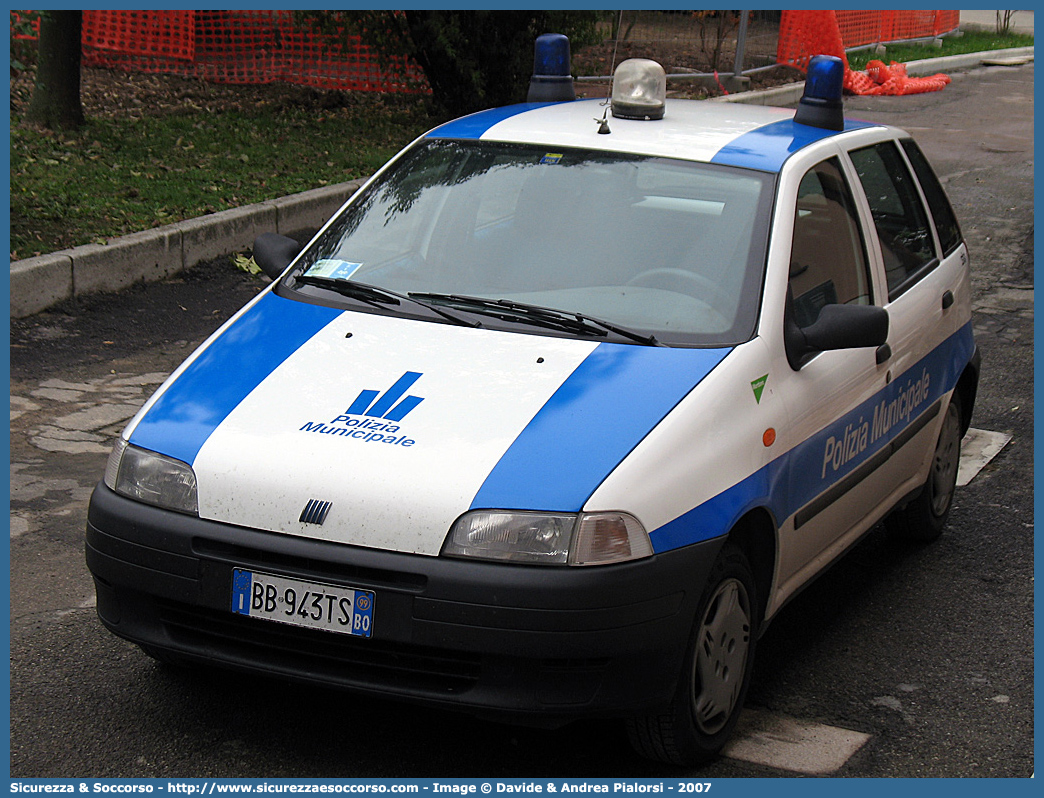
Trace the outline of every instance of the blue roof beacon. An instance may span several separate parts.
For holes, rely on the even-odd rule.
[[[838,131],[844,129],[843,104],[843,86],[844,66],[841,59],[835,56],[817,55],[810,59],[804,91],[794,118],[795,122],[815,127]]]

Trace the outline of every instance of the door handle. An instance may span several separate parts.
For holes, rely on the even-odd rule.
[[[876,362],[879,366],[891,358],[892,352],[889,345],[886,343],[877,348],[876,353]]]
[[[945,290],[942,296],[942,309],[946,310],[954,304],[955,299],[953,293],[949,290]]]

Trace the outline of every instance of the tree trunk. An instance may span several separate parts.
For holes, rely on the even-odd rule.
[[[53,129],[75,130],[85,123],[80,92],[81,41],[82,11],[51,11],[42,12],[40,21],[39,52],[36,81],[29,107],[26,113],[26,121]]]

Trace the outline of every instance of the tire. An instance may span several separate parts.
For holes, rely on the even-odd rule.
[[[749,683],[756,642],[759,611],[755,581],[746,557],[737,547],[726,543],[712,569],[699,604],[675,698],[663,713],[628,719],[628,732],[631,744],[638,753],[647,758],[683,766],[699,765],[716,757],[729,739],[740,714]]]
[[[962,433],[962,416],[959,396],[954,393],[947,408],[935,449],[928,477],[920,493],[905,506],[892,512],[885,520],[886,529],[895,536],[904,540],[919,543],[930,543],[940,536],[946,524],[953,502],[959,465]]]

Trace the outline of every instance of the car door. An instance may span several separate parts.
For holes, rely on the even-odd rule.
[[[865,528],[867,517],[887,493],[874,457],[878,450],[869,436],[874,397],[886,388],[886,371],[878,362],[878,353],[874,346],[813,353],[794,363],[779,377],[789,419],[790,447],[787,472],[787,522],[782,523],[777,580],[783,598],[836,557]],[[851,176],[837,155],[812,164],[798,179],[795,199],[783,197],[777,213],[794,214],[787,286],[786,324],[806,329],[815,323],[822,308],[830,304],[859,305],[880,304],[873,281],[866,232],[855,198]]]
[[[951,210],[929,166],[912,139],[890,139],[851,149],[847,154],[856,175],[857,194],[871,220],[871,251],[884,278],[890,326],[887,348],[881,355],[888,387],[874,406],[871,423],[871,437],[889,441],[890,456],[883,470],[889,494],[902,494],[918,488],[924,480],[949,394],[967,357],[961,354],[971,339],[966,312],[969,288],[966,281],[967,252]],[[931,215],[917,172],[934,197]]]

